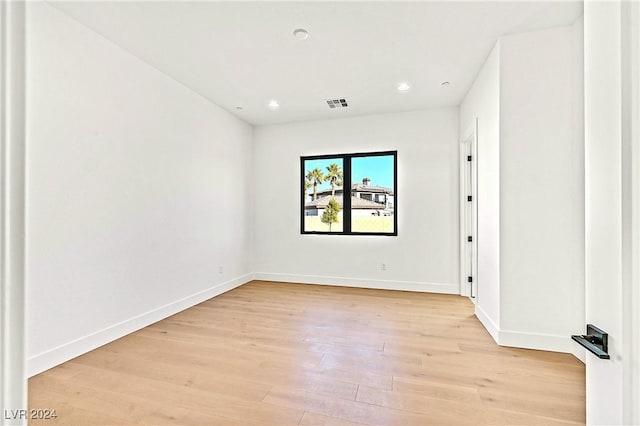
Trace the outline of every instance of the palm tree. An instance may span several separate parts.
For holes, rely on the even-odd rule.
[[[325,177],[321,169],[316,168],[311,170],[307,173],[306,178],[313,186],[313,200],[315,201],[317,198],[317,185],[322,183],[325,181]]]
[[[343,185],[343,173],[340,167],[337,163],[333,163],[326,167],[327,171],[327,175],[325,180],[330,183],[332,192],[332,197],[335,196],[335,187],[338,186],[338,187]]]
[[[310,181],[306,180],[304,182],[304,199],[306,200],[308,189],[310,189],[312,185],[312,183]]]

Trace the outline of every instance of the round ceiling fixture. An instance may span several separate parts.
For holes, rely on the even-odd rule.
[[[405,92],[409,90],[410,89],[410,85],[408,83],[404,82],[398,84],[397,90],[401,92]]]
[[[445,81],[441,83],[442,86],[446,86],[450,85],[450,82],[449,81]]]
[[[293,31],[293,34],[296,39],[303,40],[307,39],[309,36],[309,34],[307,30],[303,28],[298,28]]]
[[[280,106],[277,100],[271,100],[268,105],[270,109],[276,109]]]

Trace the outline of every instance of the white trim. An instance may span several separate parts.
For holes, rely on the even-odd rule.
[[[128,319],[67,343],[61,345],[39,354],[31,357],[27,361],[27,369],[29,377],[33,376],[60,364],[115,340],[200,303],[221,294],[233,289],[253,280],[253,274],[247,274],[240,277],[213,286],[207,289]]]
[[[501,330],[479,305],[476,304],[475,311],[475,315],[498,345],[502,346],[511,347],[567,353],[573,354],[577,358],[584,363],[585,361],[585,353],[584,349],[573,342],[569,336],[537,333],[523,332],[511,330]]]
[[[466,187],[466,176],[465,167],[463,167],[468,150],[466,145],[468,138],[462,138],[458,146],[459,148],[459,161],[458,165],[459,169],[459,290],[459,295],[469,297],[470,295],[470,290],[465,278],[467,275],[467,270],[466,253],[467,255],[465,236],[466,232],[465,213],[465,203],[464,199]]]
[[[631,253],[631,285],[630,328],[630,359],[632,363],[630,383],[631,388],[629,398],[631,405],[629,414],[631,423],[640,424],[640,404],[636,403],[640,400],[640,4],[634,2],[630,4],[631,12],[631,46],[632,66],[631,64],[632,92],[631,107],[633,112],[631,125],[632,151],[632,203],[633,221],[632,226],[633,232]]]
[[[459,294],[470,298],[475,305],[477,301],[478,278],[477,269],[478,248],[477,221],[477,125],[478,121],[477,117],[459,142],[459,252],[460,259],[459,284]],[[467,221],[467,195],[472,195],[470,230]],[[472,155],[471,170],[471,188],[467,188],[468,178],[467,155]],[[470,234],[474,238],[470,249],[467,239]],[[468,284],[469,269],[473,278],[472,286]],[[472,265],[468,265],[471,252],[473,257]],[[472,288],[476,290],[472,299]]]
[[[640,424],[640,344],[640,160],[640,5],[636,2],[623,2],[621,6],[622,30],[621,44],[622,54],[622,156],[623,227],[622,229],[623,239],[622,319],[623,327],[623,420],[625,424]]]
[[[406,281],[397,281],[341,277],[276,273],[268,273],[261,272],[253,274],[255,280],[322,285],[391,290],[452,294],[459,295],[459,287],[457,283],[437,283]]]
[[[571,353],[584,363],[585,361],[585,353],[584,349],[573,342],[569,336],[537,333],[523,332],[508,330],[501,330],[499,333],[499,345],[502,346],[549,351],[567,353]]]
[[[491,318],[486,313],[479,304],[475,304],[475,314],[478,319],[489,333],[496,343],[499,344],[499,328]]]
[[[27,409],[27,383],[24,366],[25,348],[24,232],[25,208],[25,5],[23,1],[0,2],[0,92],[1,96],[0,117],[0,300],[0,404],[3,424],[17,425],[26,424],[26,418],[20,410]]]

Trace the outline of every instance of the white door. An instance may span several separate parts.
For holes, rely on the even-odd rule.
[[[460,271],[460,294],[469,297],[476,304],[478,290],[477,285],[477,184],[477,162],[476,158],[477,150],[477,118],[465,135],[460,144]]]
[[[640,53],[640,5],[636,2],[584,2],[585,82],[585,233],[586,323],[593,324],[608,333],[608,352],[611,359],[601,359],[588,352],[586,362],[587,424],[640,424],[640,354],[638,347],[640,340],[640,321],[638,314],[640,307],[639,273],[640,255],[640,148],[639,135],[640,69],[637,64]]]

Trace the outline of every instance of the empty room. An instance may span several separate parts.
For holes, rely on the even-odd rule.
[[[640,3],[633,1],[364,1],[9,1],[0,2],[1,184],[0,398],[3,425],[148,425],[640,425]]]

